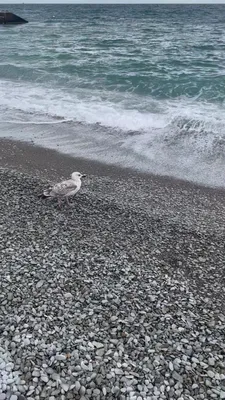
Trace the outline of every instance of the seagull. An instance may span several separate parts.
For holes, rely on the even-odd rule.
[[[45,198],[57,198],[58,200],[58,205],[61,206],[61,202],[62,198],[66,198],[67,204],[71,205],[68,199],[68,197],[73,196],[80,190],[81,184],[81,178],[87,176],[78,172],[73,172],[71,175],[71,179],[65,180],[61,182],[54,185],[48,189],[43,191],[42,197]]]

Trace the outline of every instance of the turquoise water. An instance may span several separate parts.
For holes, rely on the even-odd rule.
[[[161,174],[165,174],[211,185],[224,185],[225,167],[225,5],[45,5],[24,5],[10,6],[10,10],[29,20],[29,24],[21,26],[0,26],[1,41],[0,46],[0,117],[2,124],[1,136],[10,136],[27,140],[71,154]]]

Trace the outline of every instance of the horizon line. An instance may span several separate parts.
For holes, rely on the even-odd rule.
[[[8,5],[8,4],[12,5],[39,4],[53,5],[78,4],[82,5],[80,4],[99,5],[97,4],[111,5],[115,4],[118,5],[122,4],[131,5],[141,5],[145,4],[145,5],[149,4],[149,5],[153,4],[158,5],[162,4],[167,5],[173,4],[182,5],[186,4],[187,5],[225,5],[225,0],[221,0],[215,1],[215,0],[192,1],[191,0],[179,1],[174,0],[170,1],[163,0],[155,1],[119,1],[121,0],[115,1],[106,1],[102,0],[98,1],[82,0],[84,1],[74,1],[58,2],[40,1],[34,2],[30,1],[24,2],[17,2],[13,1],[7,2],[0,2],[0,5]]]

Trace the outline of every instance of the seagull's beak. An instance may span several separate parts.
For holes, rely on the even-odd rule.
[[[86,176],[86,174],[82,174],[82,178],[85,178]]]

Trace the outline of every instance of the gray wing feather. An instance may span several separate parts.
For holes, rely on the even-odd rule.
[[[50,195],[55,196],[65,196],[72,191],[75,191],[77,188],[77,184],[72,180],[66,180],[68,181],[64,181],[53,186],[51,191],[50,194]]]

